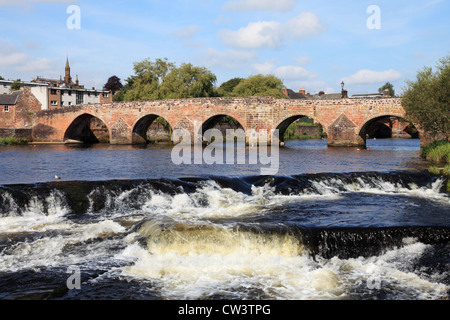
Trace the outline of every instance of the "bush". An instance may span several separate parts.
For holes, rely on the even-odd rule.
[[[437,162],[449,163],[450,161],[450,142],[447,140],[438,140],[427,146],[422,149],[422,157],[430,161]]]
[[[0,145],[23,145],[28,144],[29,141],[26,139],[19,139],[12,136],[4,138],[0,138]]]

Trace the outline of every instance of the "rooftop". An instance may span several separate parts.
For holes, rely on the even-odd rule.
[[[17,91],[10,94],[4,94],[0,95],[0,105],[15,105],[23,94],[23,91]]]

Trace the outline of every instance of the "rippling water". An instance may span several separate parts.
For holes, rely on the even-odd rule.
[[[280,170],[277,176],[259,176],[259,168],[248,165],[190,165],[176,166],[170,162],[171,148],[118,146],[98,146],[87,148],[60,146],[36,146],[0,148],[1,177],[0,198],[0,299],[207,299],[211,300],[226,299],[441,299],[449,294],[450,236],[449,196],[444,192],[445,178],[432,176],[423,171],[428,164],[420,159],[418,140],[371,140],[368,151],[351,148],[326,148],[326,141],[314,141],[289,141],[286,148],[280,150]],[[67,283],[71,270],[80,270],[81,288],[69,290]],[[53,182],[55,172],[63,178]]]
[[[249,165],[248,161],[243,165],[176,165],[172,163],[171,156],[172,150],[171,146],[122,146],[96,145],[87,147],[58,145],[54,146],[0,147],[0,161],[1,167],[0,184],[11,183],[28,183],[53,181],[56,173],[64,180],[108,180],[112,179],[177,178],[181,177],[215,175],[219,176],[240,175],[259,175],[262,165]],[[370,151],[359,150],[355,148],[327,148],[326,140],[287,141],[286,148],[280,148],[280,162],[279,175],[286,175],[306,173],[341,172],[352,172],[426,169],[427,163],[420,159],[420,140],[394,140],[370,140],[368,144]]]

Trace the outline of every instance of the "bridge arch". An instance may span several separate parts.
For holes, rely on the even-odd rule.
[[[150,139],[159,140],[158,137],[152,137],[148,135],[151,125],[156,122],[160,123],[162,127],[166,130],[168,135],[167,140],[170,141],[172,136],[173,128],[171,124],[164,118],[156,114],[147,114],[137,120],[133,127],[132,136],[133,144],[142,144],[149,143]]]
[[[109,143],[110,139],[110,133],[108,128],[104,121],[97,117],[93,115],[88,113],[84,113],[73,120],[67,128],[64,134],[64,142],[69,143],[71,142],[91,144],[98,143]]]
[[[280,122],[280,123],[274,128],[279,130],[279,136],[280,142],[284,143],[285,141],[286,132],[291,125],[297,121],[302,118],[307,118],[313,120],[314,122],[315,123],[320,125],[322,129],[322,130],[326,135],[325,127],[320,124],[315,118],[312,118],[306,115],[298,114],[299,115],[294,115],[287,118]]]
[[[416,126],[411,122],[403,117],[403,116],[391,114],[387,114],[385,115],[378,115],[369,119],[365,121],[360,130],[359,135],[365,142],[367,138],[390,138],[396,135],[400,135],[401,133],[408,134],[412,138],[420,138],[420,133]]]
[[[203,137],[206,131],[213,128],[217,129],[222,132],[223,137],[226,137],[226,130],[229,129],[236,130],[240,129],[245,130],[245,129],[241,122],[232,115],[222,114],[218,114],[208,118],[206,121],[204,121],[199,129],[198,134]]]

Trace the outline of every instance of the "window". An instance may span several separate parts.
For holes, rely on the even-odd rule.
[[[83,104],[84,98],[84,93],[81,91],[77,91],[76,94],[76,104],[79,105]]]
[[[49,92],[53,95],[56,95],[56,90],[54,89],[49,90],[52,92]]]
[[[108,97],[108,93],[103,93],[103,97],[106,97],[104,98]]]
[[[69,90],[68,93],[69,97],[70,96],[72,95],[72,91]]]
[[[5,106],[4,108],[4,112],[9,112],[9,106]]]
[[[51,102],[52,107],[53,106],[57,106],[58,105],[57,101],[53,100]]]
[[[72,104],[72,102],[68,102],[68,105],[71,106]]]

